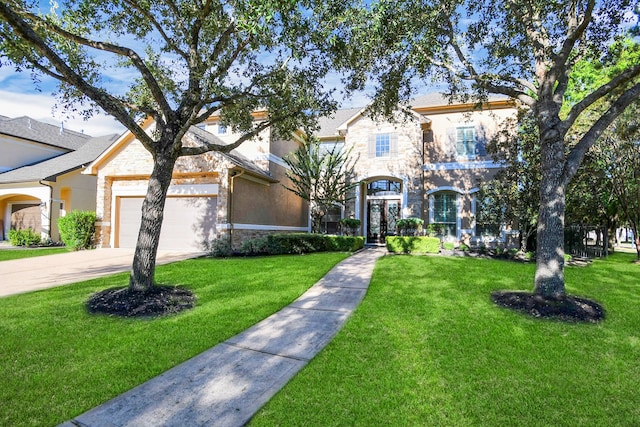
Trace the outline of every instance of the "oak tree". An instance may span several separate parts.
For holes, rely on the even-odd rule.
[[[312,125],[316,117],[336,108],[330,90],[324,90],[323,80],[328,70],[325,54],[328,48],[335,48],[330,22],[339,14],[340,3],[284,0],[113,0],[64,0],[54,3],[50,11],[39,10],[40,2],[28,0],[1,0],[0,5],[0,64],[31,73],[36,81],[46,78],[57,80],[59,101],[88,115],[98,107],[114,117],[128,129],[152,155],[154,165],[143,204],[141,224],[130,277],[130,290],[147,291],[154,287],[154,270],[165,201],[175,163],[179,157],[198,155],[209,151],[228,152],[270,128],[282,136],[295,129]],[[192,127],[204,121],[214,112],[239,136],[233,143],[225,144],[192,131]],[[147,133],[140,123],[145,118],[152,119],[156,127]],[[266,112],[263,119],[255,120],[251,113],[257,110]],[[125,89],[119,90],[113,76],[125,82]]]
[[[352,74],[354,86],[365,86],[370,70],[378,83],[378,109],[389,110],[404,96],[410,94],[417,80],[446,82],[451,98],[482,101],[491,93],[506,95],[531,110],[535,117],[539,138],[541,173],[537,230],[537,254],[534,293],[548,299],[564,298],[565,294],[563,237],[567,187],[578,169],[586,153],[608,127],[640,94],[640,63],[636,62],[620,68],[603,83],[572,100],[565,114],[561,114],[566,101],[565,94],[572,78],[574,64],[582,60],[603,61],[610,57],[612,42],[623,35],[632,23],[634,1],[562,0],[552,2],[537,0],[455,0],[436,2],[379,0],[366,10],[368,26],[359,30],[355,27],[351,37],[360,42],[361,64]],[[606,106],[578,135],[568,137],[573,126],[597,102]]]

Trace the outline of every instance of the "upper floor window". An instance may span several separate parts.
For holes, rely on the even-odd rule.
[[[376,153],[376,157],[388,157],[390,154],[390,141],[389,134],[376,134],[376,148],[375,146]]]
[[[462,157],[466,157],[475,156],[476,152],[475,126],[463,126],[456,128],[456,150],[457,156]]]
[[[323,142],[319,144],[319,153],[321,156],[324,155],[337,154],[341,152],[344,148],[344,142],[338,142],[334,141],[332,142]]]
[[[474,158],[477,156],[486,156],[486,136],[484,126],[466,125],[461,125],[447,129],[447,135],[449,143],[448,151],[450,155],[460,158]]]
[[[218,134],[221,135],[227,134],[227,129],[226,125],[220,124],[219,123],[217,130],[218,128]]]
[[[370,135],[369,144],[369,157],[382,158],[397,157],[397,135],[394,133],[380,133]]]

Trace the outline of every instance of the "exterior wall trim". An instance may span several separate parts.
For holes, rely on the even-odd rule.
[[[279,231],[308,232],[310,227],[283,226],[270,225],[260,224],[249,224],[235,223],[233,224],[218,224],[216,227],[222,230],[228,230],[232,228],[235,230],[247,230],[270,231]]]
[[[475,161],[473,162],[458,162],[436,163],[427,163],[422,166],[423,171],[438,171],[461,170],[488,169],[498,169],[504,167],[500,164],[492,161]]]

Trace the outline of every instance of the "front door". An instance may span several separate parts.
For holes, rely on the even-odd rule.
[[[396,231],[396,222],[398,218],[400,209],[400,200],[376,199],[369,199],[367,212],[368,216],[367,227],[367,243],[384,243],[386,235],[394,235]]]

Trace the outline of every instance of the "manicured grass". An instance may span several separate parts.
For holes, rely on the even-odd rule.
[[[569,293],[592,298],[602,303],[607,311],[607,318],[599,324],[570,324],[527,317],[493,305],[489,292],[500,289],[532,290],[535,265],[480,259],[436,257],[388,256],[378,262],[367,296],[340,333],[326,348],[255,416],[251,426],[370,426],[638,426],[640,420],[640,266],[631,264],[634,255],[618,254],[587,267],[570,267],[565,270]]]
[[[0,298],[0,426],[41,426],[56,425],[100,404],[223,341],[272,314],[298,297],[348,254],[341,253],[325,253],[301,256],[279,256],[259,258],[197,259],[157,267],[156,279],[159,284],[181,284],[193,290],[198,298],[196,308],[170,317],[148,320],[125,319],[87,314],[84,304],[90,295],[105,288],[126,285],[127,273],[33,293]]]
[[[57,247],[59,248],[44,248],[22,249],[4,249],[0,250],[0,261],[10,260],[48,255],[68,252],[67,248],[61,247],[63,248]]]

